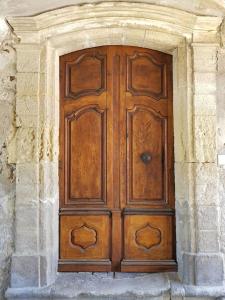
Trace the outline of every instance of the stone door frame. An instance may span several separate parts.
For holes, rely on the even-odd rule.
[[[199,285],[222,285],[223,277],[223,258],[218,240],[220,230],[217,217],[219,213],[217,180],[218,170],[216,162],[216,58],[219,45],[218,29],[222,21],[220,17],[199,16],[172,8],[140,3],[108,2],[104,3],[68,7],[48,12],[32,17],[9,17],[8,21],[20,41],[16,46],[17,56],[16,133],[10,144],[9,162],[16,164],[15,245],[15,251],[12,258],[11,277],[11,289],[33,287],[39,288],[54,282],[57,274],[58,246],[58,154],[59,144],[58,140],[59,130],[59,56],[67,53],[86,48],[107,45],[121,45],[138,46],[162,51],[173,55],[174,93],[175,184],[178,273],[181,280],[186,284]],[[212,270],[210,276],[206,275],[208,269]],[[214,249],[210,248],[212,242]],[[210,224],[204,221],[208,219]]]

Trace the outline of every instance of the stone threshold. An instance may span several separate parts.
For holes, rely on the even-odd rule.
[[[57,275],[55,283],[49,286],[34,288],[9,288],[6,293],[6,298],[10,300],[15,299],[29,300],[44,299],[56,299],[61,300],[65,299],[84,300],[116,300],[153,299],[158,300],[175,298],[180,297],[202,297],[221,298],[225,297],[225,285],[221,286],[204,287],[196,286],[184,285],[180,283],[175,274],[167,273],[156,274],[136,273],[81,273],[61,273]]]
[[[186,285],[179,282],[171,281],[171,287],[170,292],[172,297],[184,297],[203,298],[215,298],[219,299],[221,298],[225,298],[225,283],[221,286],[202,286]]]

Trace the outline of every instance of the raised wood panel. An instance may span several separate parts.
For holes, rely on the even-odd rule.
[[[137,205],[146,204],[151,205],[155,203],[157,204],[166,202],[166,190],[167,186],[166,173],[166,168],[165,164],[167,157],[167,149],[166,145],[167,139],[166,135],[167,131],[167,122],[166,118],[146,107],[139,106],[135,106],[132,110],[128,110],[127,115],[128,124],[127,125],[128,138],[127,142],[128,148],[128,161],[127,165],[128,167],[127,172],[128,176],[127,180],[128,194],[128,203]]]
[[[84,251],[89,248],[95,246],[97,242],[97,231],[93,228],[89,226],[85,223],[84,223],[79,227],[77,227],[73,229],[70,233],[70,243],[74,246],[79,248]]]
[[[110,230],[110,219],[108,215],[97,215],[99,216],[82,215],[70,216],[60,216],[60,237],[61,241],[60,246],[60,259],[75,259],[73,260],[82,259],[109,259],[110,251],[110,241],[111,237]]]
[[[167,76],[166,68],[166,64],[161,62],[157,61],[152,54],[140,52],[135,52],[135,54],[131,56],[127,56],[127,90],[134,95],[141,95],[148,96],[156,100],[163,99],[167,97],[167,81],[166,74]]]
[[[65,77],[66,82],[65,87],[66,89],[65,94],[67,98],[72,98],[77,99],[83,96],[92,95],[98,95],[105,90],[106,80],[105,75],[106,77],[106,56],[94,53],[84,53],[77,57],[75,61],[69,62],[66,63],[66,79]]]
[[[65,136],[66,140],[67,154],[65,165],[67,169],[67,177],[66,181],[68,185],[67,189],[68,197],[67,203],[68,202],[84,203],[95,202],[105,203],[106,176],[105,172],[106,140],[106,120],[105,111],[95,106],[86,106],[66,116],[65,128],[66,132]]]
[[[124,237],[125,248],[124,259],[137,260],[169,260],[174,259],[173,229],[173,216],[165,216],[133,215],[126,215],[124,222]]]

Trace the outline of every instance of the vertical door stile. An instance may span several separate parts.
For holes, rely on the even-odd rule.
[[[112,47],[112,54],[110,57],[112,61],[112,96],[113,118],[113,125],[112,123],[113,131],[113,191],[114,197],[113,197],[112,220],[112,267],[114,271],[120,271],[120,267],[122,246],[122,231],[120,203],[120,185],[119,187],[120,179],[120,159],[119,155],[120,151],[120,126],[119,122],[120,102],[120,74],[121,70],[120,57],[120,49],[117,47]]]

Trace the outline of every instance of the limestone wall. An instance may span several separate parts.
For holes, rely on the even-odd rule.
[[[218,62],[217,85],[217,150],[219,154],[225,154],[225,49],[221,49],[218,54]],[[220,217],[220,241],[221,251],[225,254],[225,166],[220,168],[219,175],[219,204],[221,209],[219,219]]]
[[[16,72],[15,61],[15,51],[12,47],[12,41],[9,30],[4,21],[5,20],[0,19],[0,299],[3,299],[3,295],[4,291],[8,285],[9,281],[10,260],[13,249],[13,226],[14,210],[15,188],[15,164],[8,164],[8,145],[14,134],[15,130],[15,125],[14,121],[15,117],[15,96],[16,80],[15,76]]]

